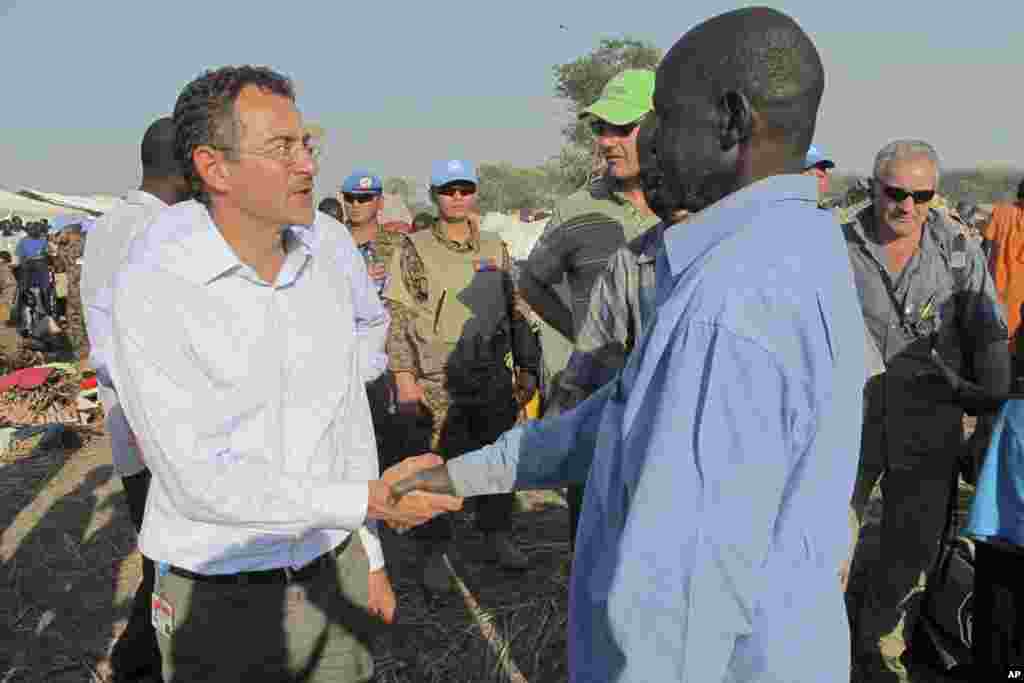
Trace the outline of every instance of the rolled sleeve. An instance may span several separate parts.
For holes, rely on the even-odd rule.
[[[562,224],[561,217],[556,213],[547,224],[540,238],[533,248],[524,266],[527,271],[536,279],[548,285],[561,283],[568,267],[568,243],[569,233]]]
[[[976,348],[981,348],[995,342],[1007,340],[1009,336],[1007,317],[1004,306],[1000,303],[994,280],[988,270],[984,254],[978,246],[972,244],[967,252],[968,268],[963,314],[966,325]]]

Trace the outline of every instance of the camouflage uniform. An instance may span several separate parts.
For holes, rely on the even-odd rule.
[[[1007,337],[1006,323],[979,246],[968,243],[964,252],[953,249],[958,229],[934,210],[929,213],[919,249],[897,277],[890,274],[885,254],[875,238],[874,213],[868,206],[843,227],[871,344],[884,370],[870,378],[865,389],[865,412],[859,468],[851,503],[862,539],[876,533],[865,517],[877,482],[881,484],[882,506],[877,554],[869,554],[870,544],[857,542],[847,599],[853,627],[854,681],[907,681],[907,673],[901,658],[919,613],[926,576],[933,563],[945,524],[962,440],[962,413],[946,383],[934,376],[929,354],[933,348],[959,373],[964,354]]]
[[[88,358],[90,349],[86,330],[81,293],[81,274],[84,243],[81,239],[69,239],[59,245],[56,261],[67,275],[67,289],[65,318],[66,322],[64,328],[73,351],[79,360]]]
[[[384,469],[408,456],[424,452],[426,448],[411,453],[403,443],[404,431],[396,421],[394,401],[394,377],[389,370],[366,385],[377,444],[381,468]],[[394,254],[401,243],[401,234],[389,232],[379,227],[373,239],[356,246],[364,259],[368,272],[374,264],[382,264],[389,269]],[[387,271],[383,278],[375,282],[378,295],[382,293],[392,274]],[[391,305],[386,299],[381,301],[391,313]]]
[[[394,256],[391,271],[402,276],[393,278],[384,294],[392,317],[388,345],[389,365],[392,371],[412,372],[423,391],[426,416],[418,423],[418,436],[412,438],[448,459],[490,443],[515,423],[519,408],[514,396],[513,372],[505,360],[510,350],[521,369],[537,374],[540,352],[536,336],[524,317],[510,273],[511,260],[503,244],[500,248],[500,263],[490,263],[482,236],[475,229],[465,244],[449,240],[442,224],[437,222],[427,236],[424,232],[402,237],[402,248]],[[494,334],[484,339],[481,332],[468,332],[473,319],[466,324],[452,353],[442,361],[431,355],[434,342],[422,333],[431,326],[419,304],[426,304],[445,275],[436,270],[440,265],[423,259],[414,241],[432,239],[456,261],[473,260],[477,276],[492,270],[500,270],[504,302],[472,301],[474,281],[443,289],[433,324],[435,334],[447,294],[453,295],[449,302],[464,302],[481,319],[489,315],[502,319]],[[514,493],[482,497],[476,500],[477,526],[484,532],[508,530],[514,508]],[[446,540],[451,533],[449,521],[438,519],[421,528],[420,537]],[[494,250],[493,238],[487,237],[487,250]]]

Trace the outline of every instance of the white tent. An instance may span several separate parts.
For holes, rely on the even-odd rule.
[[[107,212],[120,204],[122,200],[118,198],[100,195],[94,196],[86,196],[66,195],[29,189],[24,189],[19,193],[32,199],[51,204],[64,209],[61,213],[74,213],[79,212],[97,215]]]
[[[547,221],[522,222],[516,217],[506,215],[496,212],[490,212],[482,217],[481,229],[498,234],[508,247],[510,255],[514,260],[525,260],[543,231]]]
[[[0,189],[0,219],[5,219],[14,216],[19,216],[24,221],[49,219],[75,212],[64,207],[28,198],[6,190]],[[86,211],[81,211],[82,215],[86,215]]]

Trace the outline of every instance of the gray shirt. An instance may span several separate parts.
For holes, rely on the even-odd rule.
[[[843,228],[867,327],[885,364],[888,374],[911,380],[917,373],[935,371],[929,359],[933,332],[937,332],[935,349],[952,368],[961,371],[963,352],[971,352],[1008,336],[1007,322],[983,253],[977,243],[967,240],[961,276],[955,273],[953,242],[959,230],[935,210],[929,211],[918,250],[899,274],[890,274],[882,245],[878,242],[873,208],[869,206],[856,214]]]
[[[627,241],[633,239],[659,221],[656,215],[640,213],[623,195],[616,191],[611,178],[601,177],[558,204],[541,237],[531,252],[525,267],[536,279],[550,286],[560,283],[567,278],[571,294],[574,332],[578,333],[586,314],[592,287],[597,278],[604,270],[610,255]]]
[[[592,290],[586,315],[578,331],[575,348],[560,379],[560,385],[549,410],[560,412],[570,409],[609,381],[625,364],[627,356],[635,346],[654,310],[655,268],[656,256],[663,243],[665,223],[659,223],[616,251],[608,261],[607,269],[599,276]]]

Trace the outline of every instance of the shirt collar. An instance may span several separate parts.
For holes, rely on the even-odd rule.
[[[434,236],[445,246],[454,251],[459,252],[478,251],[480,238],[479,233],[479,229],[474,220],[470,222],[470,235],[467,241],[464,243],[457,242],[448,238],[447,233],[441,220],[436,220],[431,229]]]
[[[696,214],[690,216],[685,230],[666,231],[664,237],[665,251],[671,273],[674,277],[684,270],[715,245],[740,231],[748,228],[750,221],[746,218],[733,218],[732,214],[739,212],[745,214],[756,213],[760,205],[788,201],[806,201],[808,208],[817,211],[818,192],[816,179],[808,176],[790,174],[773,176],[762,179],[727,196]]]
[[[144,206],[151,206],[157,208],[166,208],[168,205],[158,197],[142,190],[136,190],[130,192],[125,195],[124,199],[126,203]]]
[[[196,202],[194,207],[199,224],[188,247],[190,258],[189,274],[200,284],[208,285],[222,277],[237,270],[244,265],[224,238],[214,222],[206,206]],[[319,244],[319,235],[314,226],[290,226],[285,230],[286,250],[289,253],[296,248],[301,248],[308,259]]]

